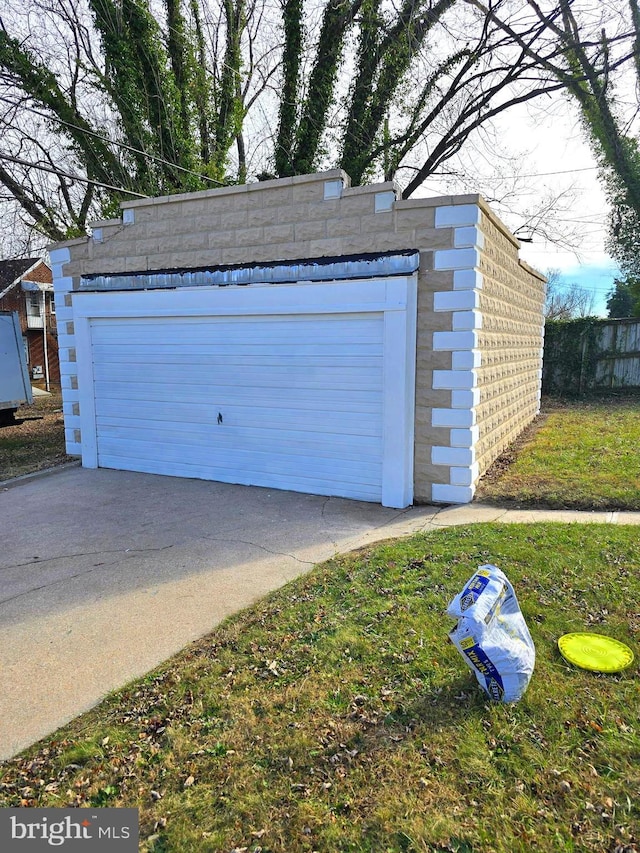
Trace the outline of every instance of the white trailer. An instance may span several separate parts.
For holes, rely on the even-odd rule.
[[[15,411],[19,406],[26,403],[30,404],[33,400],[19,318],[17,312],[0,311],[0,423],[12,422]]]

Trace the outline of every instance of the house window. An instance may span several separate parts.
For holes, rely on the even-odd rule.
[[[27,314],[30,316],[39,317],[41,313],[41,307],[40,296],[39,292],[34,292],[29,294],[29,298],[27,304]]]
[[[54,294],[50,294],[50,311],[51,315],[55,316],[56,312],[55,301]]]

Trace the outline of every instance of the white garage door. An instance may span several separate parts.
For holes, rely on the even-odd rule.
[[[412,498],[413,370],[415,351],[407,309],[410,279],[315,285],[262,286],[125,293],[83,293],[74,297],[84,465],[88,465],[287,489],[380,502],[404,507]]]
[[[98,460],[99,466],[282,488],[380,501],[382,485],[383,316],[379,314],[286,317],[99,319],[92,322],[93,363]]]

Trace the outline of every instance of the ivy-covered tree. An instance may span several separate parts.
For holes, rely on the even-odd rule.
[[[33,0],[8,11],[0,19],[0,115],[4,143],[0,161],[0,181],[9,197],[19,205],[26,223],[53,240],[84,233],[89,217],[113,215],[121,198],[188,191],[228,183],[229,150],[242,130],[248,88],[240,44],[247,31],[245,0],[224,0],[216,18],[204,15],[196,0],[162,0],[163,17],[157,19],[148,0],[88,0],[78,3],[67,0]],[[210,33],[224,33],[223,43],[211,43]],[[43,17],[39,24],[33,14],[35,10]],[[55,28],[55,40],[48,35]]]
[[[513,106],[566,87],[592,111],[603,91],[607,97],[610,71],[635,55],[608,56],[628,35],[594,36],[595,24],[563,40],[553,27],[571,28],[574,0],[558,0],[549,14],[539,14],[536,0],[525,2],[534,12],[527,18],[514,0],[402,0],[284,0],[276,7],[261,0],[42,0],[5,0],[0,21],[0,172],[1,202],[14,204],[25,224],[53,240],[84,233],[91,218],[115,215],[122,198],[173,193],[272,176],[288,176],[340,165],[356,185],[377,178],[398,180],[407,198],[462,151],[479,129]]]
[[[619,94],[623,84],[629,89],[629,76],[635,74],[635,102],[628,105],[632,119],[638,111],[637,95],[640,85],[640,0],[604,4],[596,0],[560,0],[544,5],[535,0],[526,0],[525,6],[539,27],[539,39],[528,43],[503,15],[504,7],[499,4],[484,5],[480,0],[468,0],[485,13],[526,51],[528,57],[537,61],[540,68],[557,79],[578,106],[585,134],[591,145],[599,165],[610,208],[608,249],[633,287],[640,278],[640,154],[637,139],[628,131],[631,125],[629,111],[623,108]],[[620,70],[625,71],[626,82],[619,79]]]

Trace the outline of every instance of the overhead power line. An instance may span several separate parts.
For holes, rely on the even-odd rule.
[[[67,172],[61,169],[27,161],[17,157],[0,153],[0,160],[11,162],[41,171],[63,176],[81,182],[86,183],[90,185],[123,193],[140,198],[149,198],[149,196],[130,190],[124,188],[101,182],[82,176]]]
[[[53,115],[49,115],[41,112],[32,107],[23,106],[24,109],[49,121],[53,120],[61,125],[98,139],[110,145],[113,145],[134,153],[142,155],[146,158],[167,166],[171,168],[194,176],[219,186],[224,186],[224,183],[208,176],[166,160],[166,159],[137,148],[121,141],[113,140],[95,131],[84,128]]]

